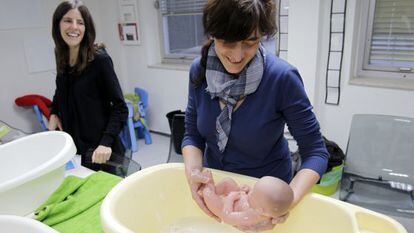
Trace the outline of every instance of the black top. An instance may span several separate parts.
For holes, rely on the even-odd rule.
[[[83,155],[89,150],[93,150],[99,145],[111,147],[114,153],[123,153],[124,149],[120,141],[119,134],[124,126],[128,116],[128,110],[124,100],[121,88],[113,68],[113,64],[109,55],[102,49],[97,52],[94,59],[82,73],[78,75],[74,73],[70,67],[65,70],[63,74],[58,74],[56,78],[56,89],[52,105],[52,114],[58,115],[62,123],[63,130],[71,135],[77,148],[77,153]]]

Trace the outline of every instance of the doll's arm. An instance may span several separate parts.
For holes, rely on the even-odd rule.
[[[241,185],[240,190],[246,193],[249,193],[251,191],[251,187],[245,184],[243,185]]]
[[[215,188],[217,195],[227,195],[232,192],[235,192],[240,191],[240,187],[238,185],[233,179],[229,178],[224,178],[222,181],[217,184]]]

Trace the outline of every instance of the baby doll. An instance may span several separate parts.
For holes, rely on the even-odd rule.
[[[258,180],[252,188],[246,185],[240,186],[232,179],[228,178],[224,179],[215,186],[212,176],[211,171],[207,170],[202,173],[209,178],[209,182],[205,184],[200,193],[203,197],[207,207],[214,214],[226,223],[238,227],[242,227],[261,224],[265,225],[274,218],[281,216],[287,213],[293,199],[293,192],[288,184],[278,178],[266,176]]]

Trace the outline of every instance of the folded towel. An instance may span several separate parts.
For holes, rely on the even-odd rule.
[[[140,115],[142,114],[141,111],[143,111],[143,106],[139,96],[138,95],[134,93],[135,94],[130,93],[126,93],[124,96],[124,98],[127,103],[131,103],[133,107],[133,121],[135,122],[140,121],[145,128],[148,129],[148,127],[146,123],[146,120]],[[140,110],[139,106],[140,104],[142,105]]]
[[[10,128],[8,126],[4,125],[0,125],[0,138],[1,138],[10,132]]]
[[[35,210],[35,218],[40,221],[63,233],[84,233],[102,232],[102,228],[100,222],[100,217],[99,212],[100,206],[104,198],[107,194],[122,178],[100,171],[85,178],[81,178],[73,176],[68,176],[53,194],[47,199],[45,203]]]

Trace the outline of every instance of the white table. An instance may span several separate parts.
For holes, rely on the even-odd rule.
[[[66,176],[71,175],[77,176],[83,178],[84,178],[95,172],[95,171],[92,170],[81,165],[81,156],[76,154],[72,161],[75,163],[75,168],[65,171],[65,174]]]

